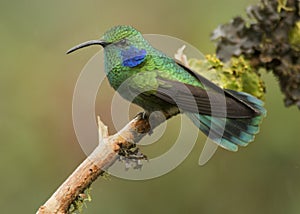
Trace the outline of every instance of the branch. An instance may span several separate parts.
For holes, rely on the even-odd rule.
[[[120,148],[127,148],[133,143],[131,142],[137,143],[148,133],[160,124],[174,115],[163,112],[163,114],[157,114],[151,115],[151,128],[148,120],[142,118],[142,114],[138,115],[131,121],[120,131],[114,135],[108,136],[107,128],[98,117],[99,137],[99,144],[96,148],[78,167],[65,181],[48,200],[45,204],[41,206],[37,212],[38,214],[59,213],[68,213],[69,207],[90,185],[110,166],[117,160],[118,154]]]

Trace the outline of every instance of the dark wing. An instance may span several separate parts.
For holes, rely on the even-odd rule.
[[[158,77],[161,83],[155,95],[156,96],[165,101],[172,104],[176,104],[178,107],[184,111],[202,114],[207,115],[211,115],[216,117],[237,118],[251,118],[260,115],[260,111],[252,105],[243,99],[238,97],[238,95],[226,90],[224,90],[199,74],[194,72],[190,69],[180,63],[176,63],[200,81],[204,85],[206,89],[176,81],[169,80]]]

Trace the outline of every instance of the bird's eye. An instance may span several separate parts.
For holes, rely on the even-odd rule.
[[[121,39],[118,43],[119,46],[125,46],[127,44],[127,40],[125,39]]]

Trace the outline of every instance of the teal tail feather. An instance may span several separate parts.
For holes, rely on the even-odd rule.
[[[246,102],[254,108],[260,111],[261,113],[260,115],[252,118],[243,118],[239,119],[225,118],[213,117],[208,115],[204,115],[191,113],[186,113],[187,115],[200,130],[217,144],[221,147],[231,151],[237,151],[239,145],[244,147],[254,140],[256,134],[259,132],[260,124],[266,115],[266,110],[263,106],[264,102],[258,99],[253,96],[243,92],[239,92],[228,90],[237,97],[243,101]]]

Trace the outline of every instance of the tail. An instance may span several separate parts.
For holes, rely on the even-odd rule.
[[[239,145],[244,147],[254,140],[255,136],[259,131],[259,126],[263,119],[266,115],[266,111],[264,107],[263,108],[264,103],[260,100],[247,93],[228,90],[232,94],[261,112],[261,114],[252,118],[237,118],[239,119],[227,118],[213,117],[208,115],[204,115],[191,113],[186,113],[187,115],[200,130],[207,136],[215,142],[219,146],[231,151],[237,151]]]

